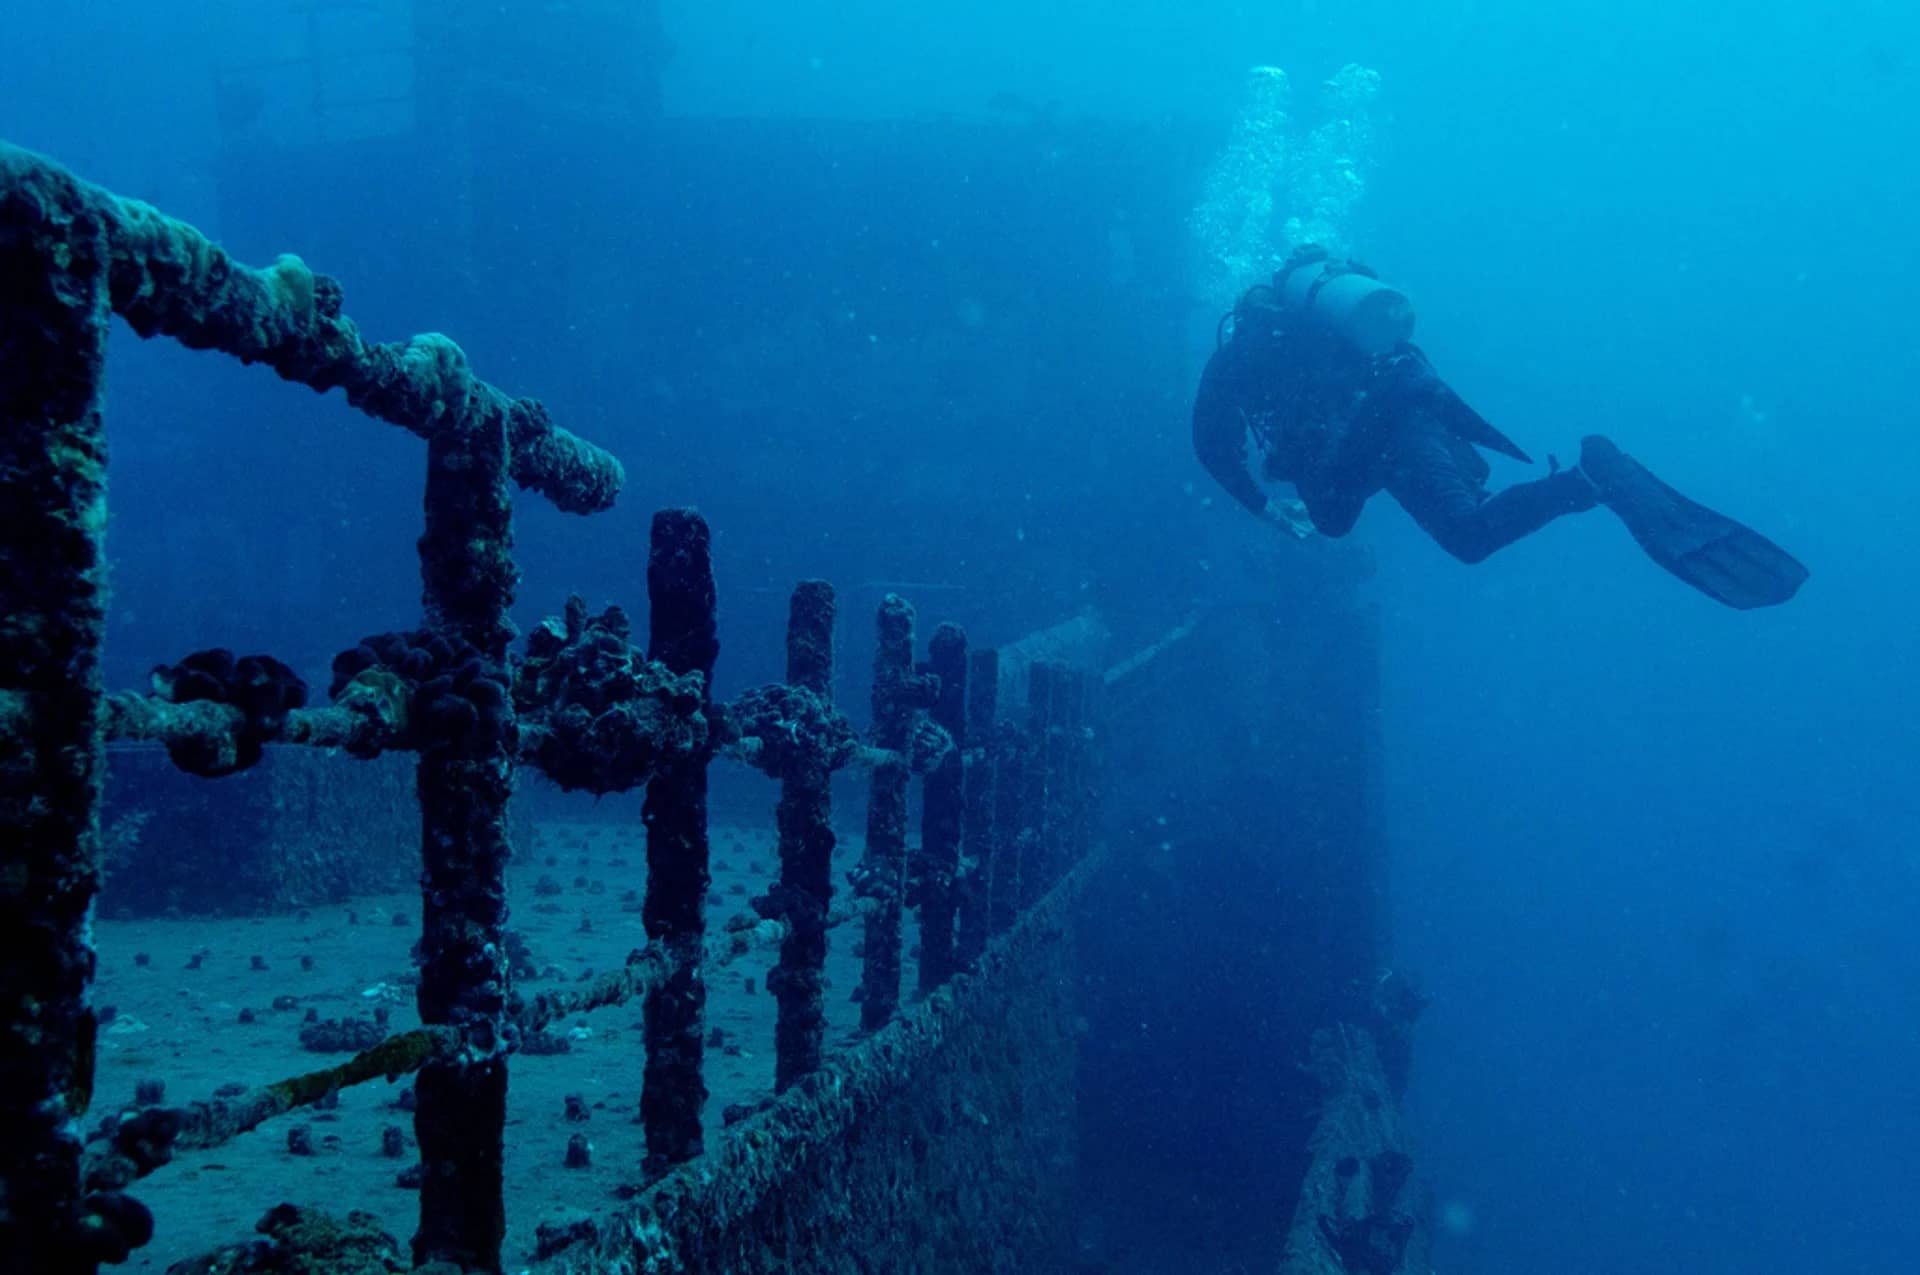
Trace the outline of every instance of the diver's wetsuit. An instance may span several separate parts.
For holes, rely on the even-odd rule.
[[[1591,508],[1598,502],[1594,485],[1578,470],[1566,470],[1489,495],[1485,483],[1491,469],[1474,448],[1480,445],[1526,461],[1528,457],[1446,387],[1418,348],[1406,343],[1378,357],[1360,354],[1331,333],[1288,324],[1280,311],[1262,308],[1243,315],[1205,368],[1194,407],[1194,445],[1200,460],[1231,496],[1257,514],[1265,512],[1268,500],[1246,467],[1247,435],[1265,452],[1265,476],[1293,483],[1319,532],[1338,537],[1350,531],[1369,497],[1386,489],[1448,553],[1474,563],[1562,515]]]

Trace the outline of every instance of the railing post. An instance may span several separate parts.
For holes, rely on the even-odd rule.
[[[836,840],[831,825],[831,772],[823,758],[808,756],[796,772],[783,775],[777,813],[782,903],[788,930],[768,986],[777,1003],[776,1042],[776,1089],[782,1091],[820,1066],[824,1032],[823,986],[827,939],[826,920],[832,892],[831,859]],[[834,670],[835,597],[832,585],[822,579],[802,582],[792,594],[787,637],[787,681],[831,704]]]
[[[640,1106],[646,1144],[645,1170],[653,1174],[699,1155],[703,1148],[701,1112],[707,1093],[702,1074],[705,991],[701,968],[705,931],[705,902],[710,883],[707,815],[708,755],[698,755],[663,767],[647,786],[642,815],[647,835],[648,878],[642,916],[648,935],[667,951],[671,968],[666,981],[646,997],[644,1014],[646,1056]],[[649,655],[675,673],[701,672],[710,697],[712,670],[717,657],[716,606],[709,528],[693,510],[665,510],[654,515],[647,578],[650,606]]]
[[[98,811],[102,779],[100,651],[104,602],[105,448],[100,395],[109,313],[107,228],[69,180],[0,186],[0,274],[8,293],[0,309],[0,338],[7,392],[0,402],[0,592],[0,832],[7,871],[0,874],[0,928],[9,950],[0,967],[0,1252],[19,1269],[58,1275],[95,1271],[97,1261],[120,1261],[152,1233],[147,1211],[116,1193],[81,1199],[79,1121],[90,1103],[97,1021],[86,1000],[95,965],[87,924],[98,883]]]
[[[996,754],[994,748],[998,682],[998,651],[988,648],[969,651],[965,725],[964,806],[961,870],[957,879],[957,964],[964,969],[979,958],[987,942],[990,889],[994,865],[993,845]]]
[[[963,818],[963,788],[967,698],[967,641],[963,630],[952,624],[941,624],[930,639],[927,670],[938,679],[937,696],[930,711],[933,721],[949,733],[954,747],[924,782],[922,793],[922,841],[919,877],[920,957],[917,989],[924,996],[949,979],[955,967],[955,883],[959,871]]]
[[[471,1044],[461,1057],[430,1062],[418,1072],[415,1126],[423,1167],[419,1228],[411,1245],[416,1264],[442,1261],[483,1270],[498,1269],[505,1228],[503,1186],[507,1061],[504,1021],[509,975],[505,957],[507,809],[513,785],[515,722],[505,655],[514,630],[508,616],[518,575],[513,562],[508,438],[504,419],[455,404],[444,428],[429,439],[424,532],[419,542],[427,624],[451,643],[472,648],[463,667],[441,671],[451,682],[425,712],[417,784],[422,817],[422,935],[418,1007],[423,1024],[459,1027]]]
[[[898,1007],[901,977],[902,915],[910,769],[905,755],[911,743],[914,619],[912,606],[891,593],[883,601],[877,616],[878,639],[872,693],[872,744],[887,755],[872,768],[865,851],[861,866],[861,886],[878,901],[865,923],[861,1013],[862,1030],[872,1032],[885,1025]]]

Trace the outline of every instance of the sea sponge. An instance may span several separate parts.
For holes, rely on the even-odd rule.
[[[262,272],[276,306],[288,312],[296,325],[304,327],[312,322],[316,313],[316,276],[297,254],[281,254],[272,265]]]

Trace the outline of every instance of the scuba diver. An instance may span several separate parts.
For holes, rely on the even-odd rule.
[[[1779,604],[1794,596],[1808,570],[1768,538],[1679,494],[1600,435],[1583,438],[1578,465],[1563,469],[1551,455],[1549,476],[1488,493],[1489,465],[1476,449],[1485,448],[1531,464],[1531,458],[1453,393],[1410,339],[1414,317],[1406,298],[1365,267],[1309,245],[1297,250],[1267,284],[1251,288],[1221,322],[1194,404],[1193,441],[1198,458],[1225,490],[1249,510],[1296,536],[1345,536],[1375,492],[1387,491],[1444,550],[1472,564],[1561,517],[1606,505],[1658,565],[1727,606],[1743,609]],[[1293,484],[1299,500],[1269,499],[1248,470],[1248,440],[1264,454],[1264,477]]]

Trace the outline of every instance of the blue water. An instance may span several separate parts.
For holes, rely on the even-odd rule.
[[[1913,600],[1920,272],[1910,210],[1920,204],[1920,23],[1910,6],[1866,0],[1189,4],[1160,0],[954,6],[713,0],[667,6],[666,111],[680,116],[875,119],[981,116],[1001,93],[1045,111],[1223,132],[1249,64],[1282,64],[1305,87],[1355,61],[1380,71],[1375,166],[1349,231],[1357,249],[1417,298],[1425,349],[1466,398],[1537,455],[1605,430],[1687,492],[1758,524],[1811,565],[1813,581],[1782,610],[1725,612],[1654,570],[1604,514],[1564,522],[1473,569],[1449,561],[1382,497],[1361,522],[1385,629],[1383,705],[1396,958],[1423,975],[1433,1002],[1418,1034],[1410,1105],[1438,1212],[1437,1269],[1482,1273],[1908,1271],[1917,1243],[1920,906]],[[1174,306],[1190,284],[1165,219],[1137,225],[1106,191],[949,182],[941,205],[837,194],[837,170],[817,152],[765,157],[751,176],[683,160],[673,179],[744,198],[687,240],[672,278],[623,275],[620,245],[650,233],[651,176],[593,148],[592,125],[501,119],[477,219],[511,227],[518,255],[475,262],[460,294],[427,261],[452,227],[408,212],[443,195],[436,170],[340,173],[331,200],[288,197],[270,172],[222,185],[212,74],[282,50],[222,4],[170,10],[122,1],[10,21],[0,134],[217,232],[248,261],[291,249],[347,282],[348,308],[373,336],[445,328],[489,378],[547,399],[558,420],[625,455],[632,481],[619,510],[590,526],[522,502],[525,620],[577,589],[598,601],[637,595],[649,509],[697,502],[714,520],[729,627],[723,690],[775,675],[778,649],[745,639],[782,614],[787,584],[810,573],[845,581],[855,611],[891,581],[962,585],[948,609],[991,642],[1092,600],[1118,608],[1244,531],[1185,450],[1194,349],[1170,349],[1150,391],[1121,401],[1086,301]],[[276,651],[317,680],[329,654],[364,633],[414,622],[418,444],[259,372],[119,336],[113,351],[115,686],[200,645]],[[942,387],[939,351],[1037,294],[1074,299],[1052,325],[1006,338],[1006,382]],[[863,346],[920,342],[923,375],[855,393]],[[996,266],[987,279],[942,274],[943,235]],[[1164,182],[1197,187],[1196,167],[1169,143]],[[1076,271],[1115,266],[1115,235],[1133,266],[1093,289]],[[580,237],[600,247],[604,278],[564,249]],[[799,304],[820,319],[803,333],[773,318]],[[913,162],[927,187],[950,157]]]

